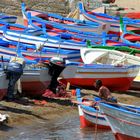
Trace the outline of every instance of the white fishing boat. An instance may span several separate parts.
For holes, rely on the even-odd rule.
[[[124,106],[120,105],[116,105],[104,103],[100,103],[100,110],[104,113],[105,117],[109,124],[116,139],[117,140],[140,140],[140,132],[139,134],[140,126],[140,107],[136,107],[128,108]]]
[[[25,32],[16,31],[7,29],[6,28],[3,34],[3,37],[7,40],[11,41],[15,41],[18,42],[20,37],[20,42],[23,43],[33,45],[40,44],[45,46],[43,47],[52,48],[58,48],[70,50],[78,50],[82,47],[86,47],[86,42],[78,42],[72,41],[62,40],[61,38],[57,39],[52,37],[50,38],[49,38],[46,36],[45,36],[39,32],[33,29],[28,29],[28,32],[25,33]],[[41,36],[42,35],[44,36]]]
[[[29,66],[25,68],[24,69],[23,75],[21,77],[22,92],[23,92],[28,95],[31,95],[36,96],[41,95],[43,94],[50,83],[51,79],[51,77],[48,72],[48,68],[39,68],[38,66],[38,68],[32,65]],[[3,69],[2,67],[0,70],[0,90],[1,100],[4,97],[7,91],[8,85],[8,79],[6,78],[6,74]]]
[[[108,64],[94,64],[96,63],[90,64],[86,64],[78,62],[70,62],[69,64],[68,62],[66,68],[62,71],[61,76],[62,77],[61,81],[65,83],[70,82],[71,84],[72,85],[78,87],[90,88],[90,89],[94,87],[94,82],[99,79],[102,80],[103,84],[103,85],[107,86],[110,90],[115,91],[125,91],[129,89],[132,83],[132,82],[138,73],[139,71],[139,66],[137,65],[127,65],[119,66]],[[120,82],[121,80],[121,84]],[[125,84],[122,84],[123,83]]]
[[[85,64],[110,64],[115,66],[132,65],[140,65],[140,57],[138,56],[131,55],[126,53],[114,50],[100,49],[84,48],[80,50],[81,56],[82,59]],[[139,89],[140,77],[140,69],[137,75],[133,81],[132,86],[131,84],[131,88],[135,89]]]

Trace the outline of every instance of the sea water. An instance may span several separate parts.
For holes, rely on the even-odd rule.
[[[65,116],[62,118],[58,120],[50,122],[51,121],[40,121],[35,123],[37,123],[36,125],[23,127],[18,128],[18,127],[11,131],[14,131],[8,135],[7,138],[1,139],[3,140],[7,140],[5,139],[12,140],[115,140],[113,135],[111,131],[99,131],[98,129],[96,133],[94,128],[88,128],[80,129],[80,126],[79,117],[77,113],[67,116]]]

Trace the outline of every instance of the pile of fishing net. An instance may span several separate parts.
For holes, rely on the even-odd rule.
[[[62,83],[60,81],[56,89],[56,93],[55,93],[49,89],[48,88],[42,96],[44,97],[51,98],[60,98],[61,97],[66,98],[70,98],[71,96],[71,94],[66,91],[66,85],[65,85]]]

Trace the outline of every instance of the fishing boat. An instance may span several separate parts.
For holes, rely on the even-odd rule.
[[[120,41],[126,44],[128,44],[129,47],[131,47],[139,49],[140,47],[140,42],[139,44],[140,38],[140,28],[139,24],[135,24],[127,23],[127,24],[123,22],[123,20],[121,17],[120,28],[121,32],[120,37]]]
[[[60,48],[70,50],[78,50],[82,47],[86,47],[86,42],[84,41],[80,42],[82,41],[74,41],[70,39],[66,40],[68,39],[62,39],[59,37],[51,37],[43,34],[41,30],[37,30],[31,29],[26,30],[26,32],[20,31],[15,31],[7,29],[5,29],[3,35],[4,38],[11,41],[16,41],[17,43],[20,37],[20,42],[23,43],[33,45],[38,44],[42,44],[47,47],[50,48]]]
[[[94,41],[97,40],[102,39],[102,31],[99,33],[101,34],[99,34],[91,31],[93,30],[88,27],[84,26],[87,30],[87,27],[90,31],[91,32],[82,30],[79,29],[82,27],[78,26],[77,28],[73,26],[74,27],[64,27],[66,26],[59,24],[61,23],[50,22],[43,20],[37,17],[33,17],[29,16],[31,14],[28,14],[28,22],[31,28],[32,27],[36,29],[41,29],[45,30],[45,33],[48,34],[57,36],[61,36],[61,38],[63,38],[70,39],[70,38],[74,40],[78,40],[80,41],[85,40],[87,39],[92,41],[93,39]],[[106,33],[106,38],[108,38],[116,40],[117,36],[111,35],[107,35]],[[96,29],[96,30],[100,31],[97,29]]]
[[[109,50],[109,47],[108,48],[104,47],[100,47],[105,49],[96,48],[92,49],[81,49],[81,57],[84,63],[87,64],[92,64],[96,63],[103,64],[109,64],[119,66],[127,65],[131,65],[135,64],[136,65],[140,65],[139,63],[140,61],[139,52],[140,54],[139,50],[136,49],[132,49],[128,47],[114,47],[117,49],[115,50]],[[134,79],[131,86],[129,87],[132,89],[139,89],[140,81],[139,79],[140,75],[140,70],[137,75]],[[125,52],[116,51],[120,49],[121,50]],[[138,56],[134,56],[134,55],[135,54],[139,55]],[[132,54],[133,54],[133,55],[129,55]],[[111,46],[110,48],[111,49]]]
[[[70,50],[80,50],[80,48],[88,46],[86,45],[88,39],[92,39],[92,43],[90,44],[94,45],[98,44],[102,44],[103,36],[104,35],[97,35],[97,34],[93,36],[88,37],[84,36],[79,38],[79,39],[73,35],[73,36],[66,33],[61,34],[58,36],[51,36],[47,34],[46,34],[40,29],[34,30],[36,29],[30,28],[25,29],[25,31],[16,31],[8,29],[5,26],[5,29],[3,31],[3,38],[8,39],[6,40],[18,42],[18,41],[20,37],[20,42],[26,44],[34,45],[39,44],[43,45],[48,48],[58,48]],[[110,35],[111,36],[106,36],[106,39],[110,38],[114,38],[114,36]],[[78,40],[80,39],[81,38],[81,39],[83,41]],[[77,40],[75,39],[77,38]]]
[[[20,46],[21,53],[23,57],[29,59],[31,62],[31,60],[37,63],[40,61],[44,62],[48,62],[52,57],[56,57],[59,56],[65,60],[81,61],[80,60],[80,53],[79,51],[69,50],[64,50],[60,48],[57,49],[42,47],[40,51],[37,47],[40,47],[40,45],[38,46],[25,44],[19,43],[19,48]],[[0,54],[4,56],[4,57],[8,57],[8,58],[16,56],[17,46],[17,42],[9,42],[4,40],[0,40]]]
[[[131,109],[121,105],[116,105],[105,103],[100,103],[100,110],[104,113],[105,117],[109,124],[114,134],[116,140],[140,140],[140,132],[139,134],[140,126],[140,107],[131,108]]]
[[[109,33],[114,33],[120,35],[120,17],[112,16],[111,16],[107,14],[102,13],[98,13],[90,11],[85,10],[84,6],[82,2],[79,2],[78,4],[78,8],[80,12],[80,19],[85,19],[91,21],[98,22],[102,22],[107,24],[111,24],[110,25]],[[125,17],[122,19],[125,24],[129,23],[130,24],[139,24],[140,22],[140,20],[136,19],[138,20],[136,20],[129,18]],[[130,30],[133,30],[131,29],[133,28],[129,27]]]
[[[125,32],[121,35],[120,39],[121,37],[122,42],[126,43],[131,47],[135,48],[140,49],[140,34],[138,34],[131,32]]]
[[[37,17],[46,21],[50,21],[54,23],[58,23],[62,26],[66,28],[71,28],[80,29],[82,31],[96,32],[103,31],[103,30],[108,32],[108,27],[105,25],[103,25],[98,22],[99,23],[89,21],[81,20],[70,18],[64,17],[54,13],[50,13],[44,12],[37,10],[35,10],[28,8],[27,9],[25,3],[22,3],[21,5],[22,13],[24,21],[24,25],[26,25],[26,27],[29,23],[28,13],[32,14],[31,15],[31,17]],[[88,29],[89,28],[91,29]]]
[[[27,95],[38,96],[43,94],[50,83],[51,79],[51,77],[48,73],[48,68],[43,68],[37,67],[34,65],[31,65],[27,66],[24,70],[23,74],[21,78],[22,92],[26,94]],[[1,64],[0,73],[0,92],[1,100],[6,94],[6,93],[8,86],[8,80],[6,79],[6,75],[2,67],[2,65],[4,64],[0,63]]]
[[[140,60],[140,57],[136,56],[134,56],[135,53],[140,53],[140,51],[138,50],[125,47],[121,48],[123,47],[115,47],[113,48],[116,48],[116,50],[109,46],[108,47],[106,46],[93,46],[93,48],[84,48],[80,50],[81,56],[82,59],[85,64],[92,64],[96,63],[103,64],[109,64],[116,65],[118,64],[127,65],[125,64],[129,65],[134,64],[138,65]],[[120,50],[125,51],[123,52],[119,51],[117,50]],[[128,53],[123,53],[126,52],[128,52]],[[134,55],[130,55],[131,54],[133,54]],[[130,50],[130,54],[129,53],[129,52]]]
[[[22,3],[21,6],[22,13],[24,21],[25,21],[25,25],[28,25],[28,19],[27,17],[28,13],[31,13],[32,16],[35,16],[41,18],[45,20],[54,21],[52,22],[57,22],[65,24],[80,24],[78,25],[82,24],[80,25],[85,24],[96,25],[100,25],[99,24],[95,22],[85,21],[79,20],[77,19],[64,17],[60,15],[55,13],[45,12],[37,10],[36,10],[26,7],[26,4],[24,3]]]
[[[78,104],[78,109],[80,121],[80,126],[81,128],[92,127],[97,127],[99,129],[103,129],[110,130],[110,127],[104,116],[100,111],[98,107],[97,108],[98,104],[96,107],[85,105],[86,102],[82,100],[84,99],[81,97],[81,93],[80,89],[76,89],[76,93],[77,101],[76,103]],[[91,98],[88,102],[87,100],[87,103],[91,101],[92,102],[94,101],[95,103],[98,99],[99,100],[101,99],[99,98],[94,99],[96,98],[92,99]]]
[[[73,32],[72,31],[76,30],[80,32],[98,33],[99,34],[103,32],[104,30],[104,32],[108,32],[108,30],[106,29],[103,30],[100,26],[97,26],[89,24],[80,24],[80,21],[79,24],[65,24],[57,22],[49,21],[50,20],[45,20],[36,16],[31,16],[31,13],[28,13],[27,17],[28,19],[28,23],[29,25],[27,26],[32,26],[32,24],[35,24],[37,26],[42,26],[41,22],[44,23],[45,26],[43,26],[47,28],[45,29],[50,28],[57,29],[58,32],[60,28],[61,29],[66,30]]]
[[[63,39],[67,39],[67,40],[71,39],[72,40],[76,40],[80,42],[81,41],[86,41],[87,39],[91,40],[92,43],[97,42],[98,39],[98,43],[100,39],[100,42],[102,38],[102,34],[97,34],[97,33],[81,31],[75,28],[76,27],[70,28],[66,28],[62,25],[58,23],[51,22],[45,21],[39,18],[35,17],[30,17],[29,16],[28,21],[30,25],[30,27],[32,27],[36,29],[40,29],[41,31],[41,28],[44,32],[44,34],[47,34],[53,37],[58,37],[58,36],[62,38]],[[115,39],[117,37],[115,36],[109,36],[109,38],[111,38]],[[108,34],[106,37],[108,38]],[[90,31],[90,28],[89,29]]]
[[[62,77],[61,81],[66,84],[68,82],[72,85],[76,87],[81,87],[91,89],[93,88],[93,83],[97,80],[99,79],[102,80],[103,84],[113,91],[125,91],[129,89],[134,79],[137,75],[139,71],[139,66],[137,65],[120,65],[102,64],[97,64],[95,63],[89,64],[77,62],[67,62],[66,68],[62,71],[61,76]],[[124,84],[120,83],[121,80]]]
[[[102,112],[101,110],[100,112],[100,107],[99,107],[102,102],[101,98],[100,98],[97,96],[93,97],[93,98],[81,96],[82,93],[80,89],[78,87],[76,90],[76,95],[77,101],[72,100],[74,101],[71,102],[78,104],[78,109],[80,122],[80,126],[81,128],[92,127],[99,129],[109,130],[111,129],[108,122],[107,121],[103,113]],[[132,109],[132,108],[139,109],[136,106],[132,105],[125,104],[121,103],[117,103],[118,105],[122,105],[127,108]]]
[[[50,83],[51,77],[48,72],[48,68],[44,67],[46,68],[39,68],[41,67],[37,68],[39,67],[36,68],[36,66],[30,67],[30,65],[28,69],[28,67],[24,69],[24,72],[22,78],[21,76],[21,81],[23,92],[24,92],[28,95],[31,95],[36,96],[44,94],[45,91]]]
[[[12,24],[16,23],[17,17],[15,16],[7,15],[3,13],[0,13],[0,19],[1,21],[9,23],[14,23]]]

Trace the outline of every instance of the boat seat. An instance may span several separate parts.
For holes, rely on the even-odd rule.
[[[97,53],[97,51],[94,55],[93,53],[91,58],[90,56],[91,65],[93,63],[97,63],[100,64],[98,63],[102,64],[99,62],[97,62],[98,60],[107,55],[108,52],[101,52]]]
[[[113,63],[112,62],[113,65],[124,64],[124,63],[127,59],[128,58],[124,55],[120,60],[116,61]]]

